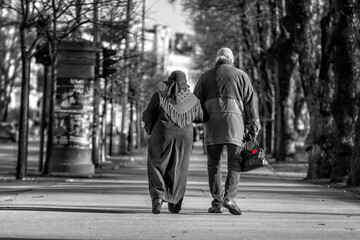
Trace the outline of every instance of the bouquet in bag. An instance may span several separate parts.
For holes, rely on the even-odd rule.
[[[268,163],[265,157],[265,153],[263,149],[259,147],[259,146],[256,140],[254,139],[255,140],[251,140],[245,144],[244,150],[240,153],[233,157],[241,161],[241,171],[243,172],[247,172],[261,167],[268,166]]]

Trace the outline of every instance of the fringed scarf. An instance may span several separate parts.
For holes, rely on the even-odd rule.
[[[201,106],[200,104],[197,104],[199,100],[187,89],[183,89],[178,92],[174,98],[167,96],[167,94],[162,94],[159,90],[160,101],[160,105],[165,112],[175,124],[182,128],[187,125],[191,123],[196,117],[200,110]]]

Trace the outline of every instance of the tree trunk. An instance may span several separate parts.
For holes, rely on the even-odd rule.
[[[289,13],[281,19],[281,33],[277,41],[275,49],[275,56],[277,68],[276,71],[276,75],[278,83],[276,94],[276,101],[277,105],[276,110],[276,130],[277,134],[276,153],[276,160],[279,161],[292,160],[293,155],[295,152],[292,147],[294,143],[296,133],[293,127],[294,114],[292,101],[290,100],[294,97],[290,96],[295,92],[292,91],[294,80],[292,77],[297,61],[296,52],[294,51],[293,38],[291,32],[292,19],[290,18]],[[289,1],[289,5],[293,4]]]
[[[284,35],[280,41],[280,46],[278,50],[277,58],[278,64],[278,73],[277,75],[279,83],[278,112],[277,110],[278,121],[277,119],[278,127],[277,149],[277,153],[276,160],[281,161],[290,160],[294,151],[291,150],[290,147],[294,141],[294,133],[291,127],[293,109],[291,106],[291,88],[293,87],[291,83],[293,81],[292,74],[296,65],[296,60],[295,53],[293,50],[293,45],[291,37],[286,39]]]
[[[50,80],[49,85],[50,83],[50,89],[49,110],[49,115],[48,120],[49,118],[47,137],[46,156],[43,174],[49,174],[50,162],[52,156],[53,136],[53,131],[54,115],[55,93],[56,89],[57,69],[57,61],[58,61],[57,57],[58,45],[59,43],[56,36],[57,25],[56,20],[55,2],[56,1],[52,0],[53,14],[54,14],[53,19],[53,31],[52,40],[49,45],[50,49],[50,56],[52,65],[51,67]]]
[[[359,112],[356,128],[355,147],[353,153],[350,166],[351,166],[350,171],[348,184],[350,185],[354,185],[359,186],[360,184],[360,114]]]
[[[360,112],[358,113],[355,137],[355,146],[351,160],[349,178],[348,184],[353,185],[359,186],[360,184]],[[356,68],[357,70],[355,79],[359,79],[360,75],[360,42],[360,33],[358,33],[357,44],[357,51],[356,49],[357,56],[356,63],[357,61],[357,66]],[[355,5],[357,14],[356,13],[355,17],[357,24],[358,25],[354,24],[354,29],[356,32],[356,28],[359,28],[360,22],[360,3],[357,3],[357,5]],[[358,102],[358,106],[360,109],[360,101],[359,96],[357,100]]]
[[[319,177],[318,162],[322,156],[322,151],[319,139],[320,139],[322,133],[322,129],[320,124],[321,116],[319,111],[320,109],[319,99],[317,94],[318,88],[318,80],[316,75],[315,62],[315,49],[313,43],[312,31],[310,21],[312,13],[311,8],[312,0],[305,0],[303,1],[293,1],[293,4],[290,10],[294,19],[294,23],[292,27],[294,32],[295,44],[295,48],[299,56],[299,68],[300,76],[310,117],[310,130],[305,143],[309,164],[307,178],[311,179]]]
[[[99,117],[100,93],[100,86],[99,81],[100,83],[99,70],[99,63],[100,61],[99,54],[96,54],[95,66],[94,71],[94,81],[93,86],[94,90],[93,107],[92,135],[91,139],[92,145],[92,161],[97,168],[103,160],[101,156],[104,156],[106,149],[101,149],[100,143],[101,129]],[[93,34],[94,38],[93,41],[96,47],[100,49],[100,43],[99,45],[100,37],[99,38],[98,14],[99,0],[93,0],[93,22],[94,20],[93,29]],[[105,137],[105,144],[106,142],[106,135]],[[105,121],[105,118],[102,119]],[[106,109],[106,104],[105,107]]]
[[[318,90],[320,115],[319,116],[319,127],[321,130],[319,138],[315,140],[316,143],[319,147],[320,157],[317,161],[316,168],[317,173],[315,177],[318,178],[330,178],[331,170],[330,159],[333,159],[332,150],[334,143],[334,138],[335,130],[334,119],[331,110],[334,98],[333,93],[334,79],[331,75],[331,62],[333,50],[331,44],[332,30],[330,26],[332,22],[332,10],[329,11],[328,15],[321,20],[321,53],[322,57],[321,62],[319,76],[319,86]],[[333,7],[330,4],[330,9]]]
[[[298,61],[296,53],[294,50],[294,41],[291,26],[293,25],[293,21],[291,17],[291,12],[286,12],[293,3],[290,0],[285,7],[284,2],[278,3],[282,6],[279,15],[281,17],[280,28],[280,35],[277,40],[274,48],[275,82],[275,91],[276,113],[275,117],[276,129],[276,145],[274,155],[277,161],[292,161],[295,153],[295,141],[297,133],[294,127],[294,118],[295,120],[294,107],[295,92],[294,90],[296,79],[293,74]],[[272,33],[276,32],[275,28]]]
[[[315,111],[319,111],[314,113],[310,116],[311,120],[311,133],[306,140],[306,146],[309,164],[307,176],[308,179],[329,178],[331,173],[330,159],[333,157],[331,151],[333,147],[334,131],[335,128],[334,121],[331,111],[331,107],[333,102],[333,90],[334,80],[330,73],[332,53],[331,42],[331,31],[330,27],[332,19],[332,12],[330,9],[328,15],[321,20],[321,59],[319,76],[317,88],[312,94],[314,94],[319,110],[312,110]]]
[[[6,78],[4,81],[5,84],[4,88],[0,89],[0,99],[2,99],[2,101],[0,101],[0,121],[6,121],[7,119],[8,111],[8,107],[10,102],[10,98],[11,90],[12,86],[9,87],[10,83]],[[10,90],[10,91],[8,90],[9,88]]]
[[[122,115],[121,122],[120,143],[120,152],[121,154],[125,154],[127,149],[126,140],[126,117],[128,110],[128,97],[130,77],[129,57],[130,49],[129,50],[130,44],[130,37],[128,33],[127,34],[125,40],[125,48],[124,52],[125,60],[125,69],[124,88],[124,92],[122,98]],[[127,18],[129,24],[130,18],[130,9],[132,2],[132,0],[127,0],[126,17]]]
[[[257,21],[257,31],[259,35],[259,46],[261,50],[258,55],[259,56],[256,69],[258,69],[259,75],[259,113],[262,118],[262,133],[259,137],[262,146],[266,153],[273,153],[273,142],[275,139],[273,130],[275,115],[275,95],[274,88],[275,90],[274,77],[274,63],[272,53],[271,45],[273,45],[276,40],[277,34],[276,29],[278,25],[276,19],[275,10],[276,4],[274,0],[269,0],[268,4],[265,9],[263,4],[259,1],[257,3],[257,14],[267,16],[269,20],[263,22]]]
[[[335,20],[336,26],[333,37],[334,45],[334,73],[336,85],[336,93],[333,110],[334,118],[337,126],[336,139],[336,143],[334,149],[334,157],[332,163],[331,181],[342,181],[348,173],[350,166],[350,161],[354,147],[355,129],[355,121],[357,114],[356,98],[359,91],[359,85],[358,81],[355,77],[356,69],[355,71],[356,61],[355,55],[356,49],[356,38],[354,29],[352,28],[353,20],[355,17],[355,0],[334,0],[335,8]]]
[[[26,45],[25,41],[26,37],[26,22],[28,18],[28,1],[21,1],[21,5],[22,21],[20,27],[21,56],[22,66],[21,89],[21,97],[19,127],[19,134],[18,151],[16,173],[16,179],[24,179],[26,176],[27,164],[28,132],[29,99],[30,84],[29,86],[30,78],[29,70],[30,62],[29,55],[26,49]]]
[[[127,147],[127,152],[131,154],[133,150],[133,142],[134,124],[133,118],[134,116],[134,102],[132,99],[130,103],[130,107],[129,124],[128,137],[127,142],[128,140]]]

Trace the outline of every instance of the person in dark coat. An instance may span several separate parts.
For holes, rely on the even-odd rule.
[[[147,165],[150,196],[152,200],[152,211],[155,215],[160,213],[163,201],[168,203],[168,208],[171,213],[179,213],[182,203],[186,188],[187,177],[190,157],[192,151],[193,137],[193,121],[202,122],[202,111],[200,102],[196,97],[189,89],[185,73],[178,70],[172,72],[165,84],[164,90],[156,91],[153,95],[143,114],[143,122],[145,131],[150,135],[148,142],[148,152]]]
[[[234,57],[232,51],[228,48],[222,48],[217,51],[216,65],[212,68],[201,75],[194,89],[194,93],[200,100],[204,113],[204,129],[208,163],[208,174],[209,186],[213,199],[211,206],[208,210],[209,213],[223,213],[223,206],[227,208],[231,214],[240,215],[241,211],[235,201],[241,171],[240,166],[240,162],[233,160],[234,155],[241,152],[243,150],[245,139],[248,140],[255,138],[260,130],[260,125],[258,111],[255,99],[255,94],[250,80],[247,74],[243,71],[234,67]],[[227,152],[227,166],[228,170],[225,185],[225,192],[222,188],[222,178],[220,169],[221,163],[221,156],[224,146],[226,146]]]

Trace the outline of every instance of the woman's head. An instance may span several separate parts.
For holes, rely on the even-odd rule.
[[[170,87],[173,83],[176,83],[179,87],[181,89],[186,89],[190,87],[187,85],[187,81],[185,73],[179,70],[174,70],[169,76],[167,80],[168,81],[164,81],[165,84]]]
[[[190,87],[187,85],[187,81],[185,73],[179,70],[176,70],[172,72],[166,81],[163,82],[166,84],[165,92],[166,96],[175,100],[176,102],[176,97],[182,90],[186,90]]]

